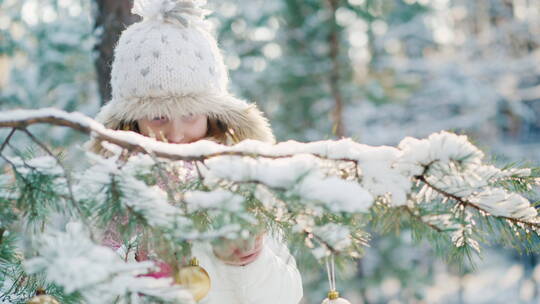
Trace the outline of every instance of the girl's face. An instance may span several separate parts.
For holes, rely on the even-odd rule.
[[[188,115],[169,119],[165,117],[156,117],[152,119],[140,119],[137,121],[140,130],[143,135],[156,138],[158,140],[179,144],[182,143],[192,143],[205,137],[207,133],[208,127],[207,122],[208,120],[206,115]]]

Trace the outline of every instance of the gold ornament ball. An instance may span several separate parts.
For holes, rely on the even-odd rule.
[[[178,273],[175,277],[175,282],[186,287],[190,291],[194,298],[197,302],[204,298],[208,294],[210,290],[211,284],[210,278],[207,272],[204,268],[200,267],[197,259],[193,258],[190,262],[190,266],[182,267]]]
[[[61,303],[52,296],[48,295],[38,295],[36,296],[35,296],[28,301],[27,304],[59,304]]]
[[[340,297],[339,298],[339,293],[336,291],[331,291],[328,293],[328,297],[321,303],[324,304],[351,304],[349,301]]]

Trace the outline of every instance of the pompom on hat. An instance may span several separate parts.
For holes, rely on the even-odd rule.
[[[220,121],[230,128],[238,139],[253,139],[273,143],[275,139],[267,120],[254,104],[249,104],[235,97],[228,92],[228,72],[215,39],[210,33],[208,21],[203,18],[210,13],[202,7],[207,1],[185,0],[135,0],[132,12],[141,16],[143,21],[133,24],[123,31],[116,47],[111,76],[112,98],[98,113],[96,120],[109,128],[118,129],[121,123],[159,116],[173,117],[194,114],[203,114]],[[91,139],[90,146],[99,149],[100,144]]]

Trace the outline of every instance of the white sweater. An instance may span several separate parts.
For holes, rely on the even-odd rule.
[[[198,303],[203,304],[299,304],[303,294],[301,277],[294,259],[290,254],[286,246],[270,237],[265,237],[262,252],[254,262],[244,266],[234,266],[225,264],[215,256],[209,244],[200,244],[194,245],[192,253],[199,259],[201,266],[207,270],[211,279],[211,289],[208,295]]]

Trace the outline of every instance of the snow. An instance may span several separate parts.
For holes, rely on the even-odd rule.
[[[184,199],[187,204],[189,212],[194,212],[198,210],[211,209],[221,209],[232,212],[241,211],[244,199],[242,196],[238,195],[226,190],[220,189],[215,189],[217,190],[207,192],[201,191],[189,191],[184,194]]]
[[[475,164],[480,164],[484,156],[483,152],[470,143],[467,137],[462,135],[458,135],[444,131],[430,135],[427,139],[419,139],[407,137],[400,142],[398,146],[403,152],[400,158],[400,164],[403,169],[409,169],[408,174],[414,175],[418,175],[422,173],[423,167],[435,161],[446,163],[452,161],[458,161],[464,166]]]
[[[538,62],[538,56],[521,57],[528,53],[526,49],[538,45],[538,15],[532,8],[534,1],[513,1],[508,15],[502,8],[501,1],[490,1],[484,5],[494,8],[487,13],[470,1],[454,1],[407,1],[426,3],[428,14],[422,14],[407,23],[388,23],[388,35],[372,36],[377,56],[375,62],[383,63],[408,79],[420,79],[420,92],[416,93],[405,104],[393,99],[391,104],[375,107],[364,99],[358,103],[363,107],[357,111],[346,109],[345,114],[350,116],[347,129],[354,132],[354,128],[349,122],[359,123],[362,141],[375,144],[394,144],[405,136],[424,136],[442,129],[489,129],[485,133],[501,137],[493,125],[505,124],[506,120],[496,116],[502,100],[510,96],[513,105],[520,104],[519,99],[535,99],[510,90],[512,85],[522,87],[535,82],[538,66],[530,62]],[[498,289],[488,293],[482,291],[496,285],[496,278],[507,276],[502,266],[496,273],[490,273],[490,282],[472,291],[467,289],[479,285],[469,280],[461,281],[444,278],[439,285],[439,290],[455,285],[455,293],[444,295],[437,299],[427,298],[426,302],[457,301],[460,287],[466,289],[465,302],[474,303],[499,301],[516,301],[518,296]],[[279,12],[264,5],[264,10],[260,10],[260,3],[243,3],[240,13],[236,8],[233,18],[237,21],[247,20],[247,29],[263,15],[274,15]],[[255,82],[259,79],[245,69],[231,75],[245,81],[233,81],[232,86],[236,83],[248,88],[249,96],[261,96],[261,84]],[[386,194],[391,187],[386,188],[387,182],[376,182],[394,172],[381,173],[375,165],[370,175],[376,179],[372,186],[367,185],[364,178],[361,184],[372,193]],[[448,29],[449,25],[456,39],[448,46],[433,43],[434,31],[438,28]],[[512,146],[515,150],[514,159],[537,159],[538,146]],[[401,42],[406,54],[390,54],[393,60],[385,60],[382,48],[391,39]],[[262,77],[281,78],[280,65],[271,64]],[[239,43],[229,43],[223,44],[240,52],[250,46],[249,38]],[[419,51],[426,50],[421,56],[406,60],[408,45]],[[294,73],[305,75],[310,74],[304,65],[295,63],[292,69]],[[19,87],[19,91],[27,92],[38,91],[32,86],[12,84],[5,88]],[[392,203],[398,206],[396,196],[403,193],[399,201],[406,202],[407,191],[402,190],[393,195]],[[477,29],[477,25],[488,24],[491,14],[497,14],[495,25]],[[281,98],[260,98],[274,101],[273,105],[282,109]],[[509,144],[503,143],[493,150],[508,152]],[[479,173],[479,179],[473,186],[480,189],[486,185],[480,182],[484,175]],[[500,28],[504,26],[514,28],[508,37]],[[523,22],[524,27],[515,28],[515,22],[529,20],[529,24]],[[471,23],[478,34],[466,33]],[[64,96],[66,91],[63,87],[54,95]],[[42,103],[44,99],[34,95],[30,99]],[[282,128],[282,134],[287,134],[287,128],[277,124],[273,127]],[[460,181],[464,187],[469,188],[472,181]],[[525,65],[536,73],[523,73]],[[464,43],[457,34],[470,36]],[[525,64],[518,64],[514,57],[520,57]],[[441,53],[436,58],[428,58],[432,53]],[[466,13],[467,18],[461,19],[458,12]],[[351,54],[363,54],[356,47]],[[320,133],[314,132],[313,138],[321,138]],[[86,83],[89,77],[77,77]],[[427,191],[426,200],[434,195]],[[524,116],[524,111],[511,110]],[[477,171],[482,170],[485,166],[477,166]],[[526,35],[532,42],[521,38]],[[54,52],[57,61],[60,54]],[[467,174],[478,172],[471,169]],[[495,47],[489,40],[496,41]],[[366,172],[364,163],[362,175]],[[422,48],[428,43],[430,48]],[[240,67],[250,67],[247,63]],[[380,168],[388,168],[385,163]],[[529,111],[529,116],[533,115],[533,111]],[[246,36],[244,31],[239,36]],[[272,109],[272,104],[265,109]]]
[[[526,174],[528,172],[501,170],[483,163],[484,154],[464,136],[443,131],[422,139],[407,137],[400,142],[397,148],[385,146],[373,147],[357,143],[349,139],[305,143],[289,141],[273,145],[252,140],[246,140],[234,146],[224,146],[211,141],[203,140],[190,144],[178,145],[159,142],[132,132],[106,130],[102,125],[79,113],[68,113],[53,109],[37,110],[17,110],[0,113],[0,121],[30,119],[46,115],[70,120],[92,128],[96,133],[142,147],[149,151],[177,159],[206,158],[205,180],[209,183],[222,179],[240,182],[258,182],[277,189],[294,190],[308,200],[321,199],[332,211],[367,211],[374,198],[389,195],[391,204],[398,206],[406,204],[411,191],[413,177],[422,174],[426,166],[431,165],[426,178],[434,186],[453,194],[465,197],[481,191],[495,180],[517,174]],[[108,160],[97,160],[101,165],[90,170],[89,180],[102,185],[109,182],[108,175],[125,175],[121,184],[127,195],[126,204],[140,212],[153,215],[147,218],[155,225],[163,225],[178,212],[166,202],[166,194],[156,187],[152,188],[118,169],[115,162],[122,148],[106,142],[102,143],[117,156]],[[357,162],[360,179],[360,186],[351,181],[341,181],[336,178],[323,178],[328,173],[323,170],[328,160]],[[524,201],[512,195],[510,203],[489,204],[490,213],[531,217],[532,213],[522,206]],[[435,198],[438,194],[427,188],[414,196],[418,200]],[[238,153],[246,156],[218,156],[227,153]],[[146,167],[151,166],[151,159],[147,157],[144,161]],[[46,164],[44,157],[38,164]],[[246,155],[258,155],[257,159]],[[292,187],[299,182],[297,189]]]
[[[334,212],[363,213],[368,212],[374,200],[371,194],[356,182],[343,180],[337,177],[321,178],[317,176],[310,175],[301,181],[293,191],[297,193],[303,198],[309,201],[316,201],[321,203]]]
[[[527,199],[520,195],[515,193],[510,193],[502,189],[493,188],[489,188],[469,198],[470,202],[483,209],[493,215],[519,219],[531,222],[537,222],[537,212]]]
[[[30,175],[34,175],[37,174],[50,177],[50,186],[55,189],[58,194],[63,195],[68,195],[68,190],[62,167],[60,167],[56,159],[48,155],[46,156],[40,156],[33,158],[24,160],[19,157],[5,157],[15,166],[15,170],[24,177],[28,179]],[[7,175],[6,178],[1,178],[0,180],[6,182],[6,186],[9,185]],[[11,193],[9,197],[18,197],[18,193]],[[30,178],[30,182],[34,181]]]
[[[48,156],[40,156],[23,161],[20,157],[6,157],[17,167],[17,171],[21,174],[25,175],[30,174],[34,172],[38,172],[44,175],[57,176],[63,176],[63,169],[59,166],[57,161],[54,157]]]
[[[210,216],[219,216],[223,224],[215,230],[202,232],[197,230],[178,207],[169,204],[166,192],[158,186],[150,186],[136,176],[151,174],[156,160],[148,155],[135,154],[120,166],[119,159],[123,149],[115,144],[103,142],[104,147],[114,154],[108,159],[91,153],[86,154],[95,163],[81,176],[76,193],[77,197],[105,203],[106,188],[114,177],[122,194],[119,203],[143,216],[150,225],[168,228],[178,227],[178,237],[182,239],[202,240],[225,236],[235,238],[242,229],[235,220],[255,221],[243,211],[243,197],[228,190],[221,189],[224,182],[260,184],[256,193],[265,207],[275,209],[277,219],[286,212],[286,206],[273,195],[271,191],[281,191],[287,195],[297,196],[311,214],[295,218],[295,231],[312,232],[340,250],[350,245],[350,232],[347,227],[336,224],[317,226],[312,218],[326,212],[367,213],[377,197],[385,197],[392,206],[433,201],[444,198],[438,190],[457,196],[492,215],[538,223],[537,210],[522,196],[493,186],[499,181],[511,178],[526,177],[532,173],[529,169],[499,169],[484,162],[484,154],[464,136],[444,131],[432,134],[423,140],[409,137],[402,140],[397,147],[382,146],[374,147],[357,143],[350,139],[320,141],[308,143],[289,141],[273,145],[252,140],[246,140],[234,146],[225,146],[204,139],[191,144],[178,145],[159,142],[132,132],[108,130],[84,116],[76,114],[74,120],[89,126],[98,134],[134,145],[138,145],[150,152],[178,160],[200,159],[204,164],[200,168],[204,183],[213,190],[207,191],[188,191],[183,197],[189,212],[208,209]],[[424,220],[442,227],[456,229],[452,234],[452,241],[458,247],[468,245],[479,251],[479,243],[470,237],[473,228],[468,223],[458,226],[449,217],[423,215]],[[27,161],[45,172],[61,174],[54,159],[43,157]],[[71,120],[71,114],[54,111],[24,111],[9,116],[21,119],[47,114]],[[421,174],[428,183],[413,194],[413,180]],[[323,257],[326,251],[321,246],[313,248],[313,254]],[[341,169],[348,173],[346,177],[341,176]],[[180,161],[177,165],[182,166],[189,163]],[[233,219],[227,212],[236,214]]]
[[[342,251],[346,249],[352,245],[352,241],[349,229],[341,225],[334,223],[329,223],[324,225],[313,228],[313,233],[319,237],[334,249],[338,251]],[[329,255],[330,252],[326,251],[322,251],[315,249],[313,254],[319,259],[325,256]]]
[[[77,198],[90,200],[100,204],[107,203],[107,187],[111,182],[112,177],[117,182],[118,188],[122,192],[122,197],[117,203],[122,204],[125,208],[129,208],[143,216],[149,225],[153,226],[168,227],[172,227],[177,219],[182,213],[180,209],[168,203],[167,194],[157,186],[149,186],[143,181],[136,178],[137,174],[144,172],[148,173],[153,164],[149,155],[137,155],[130,157],[124,166],[120,167],[116,160],[118,156],[107,158],[88,152],[88,156],[96,163],[85,171],[84,176],[79,176],[80,182],[76,187]]]
[[[148,292],[153,295],[170,299],[175,298],[188,299],[192,296],[186,291],[182,291],[178,286],[171,286],[171,279],[163,279],[141,278],[136,276],[146,273],[153,268],[153,262],[125,262],[110,248],[94,244],[90,239],[82,224],[73,222],[66,225],[66,232],[51,231],[43,235],[38,249],[39,255],[24,262],[24,267],[28,273],[34,274],[43,272],[47,280],[63,287],[66,293],[79,292],[88,304],[113,303],[118,296],[124,296],[130,293],[134,294]]]
[[[289,188],[299,181],[303,177],[312,171],[317,170],[318,159],[310,155],[297,155],[290,158],[274,159],[256,159],[248,157],[244,157],[230,156],[213,158],[205,162],[209,170],[208,174],[210,179],[218,178],[231,180],[239,182],[252,181],[260,182],[274,188]]]
[[[0,112],[0,123],[5,122],[12,122],[37,119],[37,118],[50,117],[67,120],[81,125],[84,127],[89,127],[98,129],[104,129],[103,125],[98,123],[84,114],[77,112],[73,112],[69,113],[55,108],[43,108],[41,109],[37,109],[29,110],[21,109],[5,111]]]
[[[254,195],[263,205],[263,206],[269,210],[275,210],[277,212],[276,217],[278,220],[284,211],[283,208],[279,208],[279,206],[285,203],[276,198],[272,191],[268,189],[268,187],[262,185],[258,185],[255,190]]]
[[[206,161],[207,169],[204,175],[211,180],[217,180],[221,179],[239,182],[258,182],[273,188],[289,190],[306,200],[319,202],[334,212],[367,212],[373,201],[373,196],[356,182],[343,180],[336,177],[330,177],[326,178],[320,168],[321,160],[311,155],[296,155],[290,158],[273,159],[242,157],[233,156],[217,157]]]
[[[472,247],[476,252],[480,253],[480,246],[478,242],[471,237],[472,233],[472,226],[471,224],[467,224],[465,225],[460,227],[453,232],[452,233],[452,241],[456,247],[462,247],[466,245]]]

